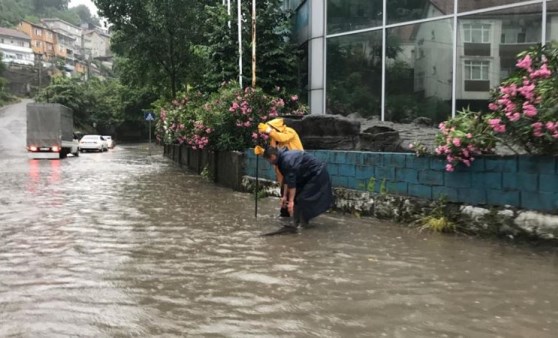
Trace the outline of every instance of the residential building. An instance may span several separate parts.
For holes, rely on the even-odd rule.
[[[428,117],[435,121],[444,120],[467,107],[477,110],[486,110],[491,88],[495,87],[515,69],[516,55],[527,48],[558,38],[558,0],[419,0],[415,1],[397,0],[288,0],[285,5],[296,12],[294,35],[308,61],[308,91],[308,100],[313,114],[346,114],[354,113],[387,121],[407,121],[420,116]]]
[[[110,48],[110,36],[96,29],[91,30],[83,32],[84,42],[84,46],[86,50],[90,51],[91,57],[94,58],[110,56],[111,55]]]
[[[65,21],[60,19],[54,18],[49,18],[45,19],[41,19],[41,22],[46,26],[53,30],[73,39],[73,43],[72,48],[76,53],[82,48],[82,42],[81,40],[82,36],[82,32],[81,28]]]
[[[24,65],[34,65],[34,56],[33,51],[31,48],[31,38],[24,33],[16,30],[0,27],[0,51],[2,54],[2,58],[3,62]]]
[[[23,20],[18,26],[18,30],[30,36],[31,40],[31,47],[36,56],[38,56],[44,60],[50,60],[55,57],[55,44],[56,40],[55,33],[47,27],[40,24],[33,23],[29,21]]]

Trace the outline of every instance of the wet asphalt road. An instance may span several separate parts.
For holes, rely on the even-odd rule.
[[[107,153],[89,153],[59,161],[27,160],[24,148],[24,104],[0,111],[0,288],[0,336],[31,337],[83,336],[100,337],[125,336],[236,336],[356,337],[556,337],[558,332],[558,261],[554,252],[488,241],[424,233],[385,222],[347,217],[333,213],[318,218],[316,227],[296,235],[258,237],[261,232],[275,228],[277,199],[263,199],[258,220],[253,218],[253,197],[209,184],[199,177],[182,171],[162,157],[158,148],[149,156],[145,145],[120,145]]]

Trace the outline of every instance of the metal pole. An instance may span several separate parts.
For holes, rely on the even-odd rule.
[[[227,13],[230,19],[231,11],[231,0],[227,0]],[[228,24],[229,30],[231,27],[231,22],[229,19]]]
[[[256,88],[256,0],[252,0],[252,88]]]
[[[149,120],[149,156],[151,156],[151,120]]]
[[[258,210],[258,199],[259,181],[259,157],[260,156],[256,155],[256,174],[255,193],[255,218],[257,218]]]
[[[243,83],[242,76],[243,78],[242,59],[242,19],[241,4],[241,0],[238,0],[237,4],[238,28],[238,35],[239,57],[239,82],[240,88],[243,88]]]

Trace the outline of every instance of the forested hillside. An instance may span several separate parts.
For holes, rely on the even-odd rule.
[[[97,13],[91,13],[85,5],[81,5],[76,7],[68,8],[69,0],[0,0],[0,27],[15,27],[21,20],[25,19],[34,22],[38,22],[40,18],[58,18],[78,26],[82,23],[91,23],[99,26],[99,19],[94,15]]]

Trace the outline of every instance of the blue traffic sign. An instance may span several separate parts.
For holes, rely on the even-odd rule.
[[[153,112],[144,112],[144,119],[147,121],[154,121],[155,119],[155,113]]]

